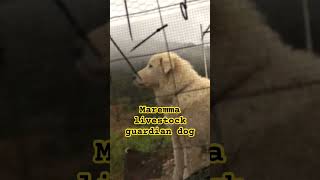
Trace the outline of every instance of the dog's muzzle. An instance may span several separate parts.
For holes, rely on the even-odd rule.
[[[140,87],[144,87],[144,85],[141,79],[136,75],[135,75],[132,77],[134,85]]]

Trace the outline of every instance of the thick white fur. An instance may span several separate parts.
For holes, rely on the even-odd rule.
[[[209,165],[208,159],[209,155],[205,148],[209,147],[210,137],[210,80],[199,75],[193,68],[190,63],[174,53],[165,52],[152,56],[147,66],[138,72],[141,79],[137,78],[138,84],[152,88],[156,96],[156,100],[159,106],[180,106],[182,113],[182,115],[186,117],[189,123],[184,127],[197,129],[195,137],[187,137],[175,135],[177,133],[174,131],[172,138],[174,153],[175,166],[173,176],[173,180],[180,180],[187,177],[194,172],[205,166]],[[178,127],[174,126],[174,130]]]

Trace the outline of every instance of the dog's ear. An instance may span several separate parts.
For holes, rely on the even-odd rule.
[[[166,74],[170,72],[171,70],[175,68],[175,58],[177,57],[170,55],[170,58],[168,54],[168,57],[165,58],[161,57],[160,60],[160,66],[161,66],[164,73]]]

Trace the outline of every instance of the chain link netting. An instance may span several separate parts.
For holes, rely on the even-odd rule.
[[[159,1],[155,0],[148,1],[134,0],[127,0],[125,1],[111,1],[110,26],[110,38],[112,39],[110,43],[110,74],[111,78],[110,91],[111,115],[110,119],[111,127],[111,141],[115,143],[123,143],[132,148],[144,151],[144,148],[148,147],[148,151],[158,150],[166,146],[170,153],[171,147],[170,138],[162,136],[138,137],[124,138],[124,129],[129,127],[133,127],[133,116],[138,114],[138,106],[147,104],[151,106],[156,105],[155,101],[156,97],[151,90],[143,89],[136,87],[133,83],[133,76],[146,65],[152,55],[162,52],[175,52],[184,59],[190,62],[196,71],[202,76],[210,76],[210,0],[163,0]],[[113,177],[117,176],[117,170],[121,169],[121,161],[115,164],[111,163],[111,171],[113,171]],[[198,88],[189,90],[185,93],[207,89],[211,87],[202,88]],[[123,138],[118,138],[112,141],[119,133]],[[148,146],[142,146],[147,141]],[[175,96],[175,94],[170,94],[170,96]],[[182,82],[175,82],[176,84]]]

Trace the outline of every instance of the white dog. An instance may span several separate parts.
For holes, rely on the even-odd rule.
[[[135,82],[137,85],[153,89],[156,97],[156,101],[159,106],[175,106],[180,107],[183,116],[187,117],[187,125],[183,126],[186,128],[196,128],[195,137],[181,136],[176,134],[177,126],[172,126],[173,132],[172,141],[173,145],[175,166],[173,174],[173,180],[179,180],[184,179],[194,172],[205,166],[209,166],[209,156],[207,150],[209,146],[210,139],[210,80],[199,75],[193,68],[189,62],[183,59],[176,54],[171,52],[164,52],[152,56],[146,67],[138,72],[139,77],[136,77]]]

